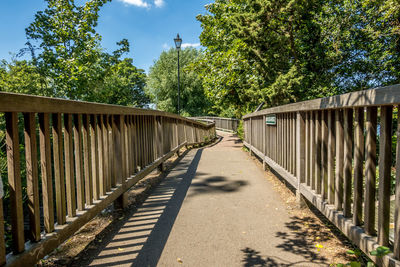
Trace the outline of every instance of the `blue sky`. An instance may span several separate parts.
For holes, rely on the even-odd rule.
[[[199,46],[200,24],[196,19],[196,15],[205,13],[204,6],[214,0],[114,0],[102,7],[97,30],[102,36],[102,47],[111,53],[116,47],[116,42],[124,38],[129,39],[131,46],[131,51],[128,56],[133,58],[136,66],[147,71],[163,50],[174,46],[173,38],[179,33],[183,40],[184,45]],[[9,52],[16,53],[23,47],[26,41],[25,28],[32,22],[37,11],[45,9],[46,3],[42,0],[0,0],[0,59],[11,60]],[[81,3],[85,0],[77,0],[76,3]]]

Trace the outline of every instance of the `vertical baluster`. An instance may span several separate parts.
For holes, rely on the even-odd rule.
[[[54,231],[54,215],[53,192],[52,182],[51,163],[51,155],[50,134],[49,113],[39,113],[40,143],[41,170],[42,186],[43,208],[44,220],[45,232],[50,233]]]
[[[41,237],[40,234],[40,230],[39,185],[38,169],[37,140],[35,114],[33,113],[24,113],[24,117],[25,131],[24,129],[25,145],[26,171],[27,186],[28,206],[30,229],[30,239],[35,242],[39,241]],[[4,241],[4,235],[3,210],[4,209],[0,208],[0,222],[1,220],[0,229],[0,265],[2,262],[3,257],[2,257]]]
[[[367,235],[375,235],[375,205],[376,183],[376,142],[377,120],[377,107],[367,107],[366,130],[366,134],[365,151],[366,155],[365,170],[365,175],[366,179],[365,183],[366,189],[365,187],[364,218],[364,229]]]
[[[6,249],[4,235],[5,237],[4,224],[3,205],[3,200],[4,199],[0,198],[0,264],[1,266],[5,265],[6,261]],[[30,231],[33,232],[33,230]]]
[[[310,183],[311,189],[315,190],[315,176],[316,170],[315,166],[316,158],[316,147],[315,142],[316,130],[316,126],[315,128],[316,123],[314,115],[316,115],[311,110],[310,115]]]
[[[353,130],[353,109],[345,109],[344,112],[344,157],[343,155],[344,161],[344,172],[343,176],[344,182],[344,194],[343,213],[345,217],[351,217],[351,202],[352,182],[351,177],[352,179],[352,162]]]
[[[104,178],[105,192],[109,192],[111,189],[110,177],[111,177],[110,167],[109,160],[110,162],[109,155],[109,145],[108,141],[109,141],[108,135],[109,137],[108,128],[108,115],[103,115],[103,119],[101,127],[102,128],[103,146],[103,154],[104,174]]]
[[[336,128],[336,162],[335,193],[335,208],[341,211],[343,208],[343,171],[343,157],[344,149],[343,144],[344,146],[343,125],[343,114],[341,110],[336,110],[335,118]]]
[[[332,110],[328,110],[328,143],[327,166],[328,170],[327,177],[328,182],[327,180],[328,193],[327,191],[328,199],[328,203],[330,204],[334,204],[335,198],[335,174],[334,170],[335,166],[335,152],[336,148],[335,129],[335,112]]]
[[[82,145],[82,114],[74,114],[73,117],[74,124],[73,125],[74,144],[75,164],[76,185],[77,189],[76,193],[77,195],[77,208],[79,212],[85,209],[85,200],[84,181],[83,158],[82,159],[83,154]]]
[[[120,115],[114,115],[113,125],[114,139],[114,159],[115,157],[114,164],[114,175],[116,178],[116,183],[118,184],[122,184],[122,160],[121,139],[121,124]]]
[[[364,108],[355,108],[355,118],[354,141],[355,141],[354,148],[354,193],[353,216],[353,223],[358,226],[362,224],[362,201],[363,201],[362,197],[363,191],[363,170],[364,148],[364,132],[363,134],[364,126]]]
[[[10,201],[11,223],[12,241],[12,245],[14,253],[18,253],[24,251],[24,223],[22,197],[22,188],[20,172],[19,136],[18,133],[18,114],[15,112],[5,113],[6,125],[6,137],[7,159],[7,165]],[[48,125],[48,114],[47,116],[47,127]],[[47,180],[45,178],[44,184],[46,184]],[[47,135],[49,136],[48,130],[47,128]],[[50,143],[50,137],[47,142]],[[48,230],[52,230],[49,226]],[[44,203],[45,206],[48,203]]]
[[[321,135],[322,133],[321,142],[321,149],[322,147],[321,154],[322,167],[321,176],[321,182],[322,198],[324,201],[327,197],[328,171],[328,162],[327,158],[328,148],[328,132],[327,119],[327,115],[328,113],[326,111],[322,111],[321,115]]]
[[[97,120],[96,115],[90,115],[90,133],[91,139],[90,137],[91,143],[90,142],[91,154],[91,161],[92,175],[93,197],[94,201],[99,199],[99,171],[98,160],[99,162],[98,153],[98,139],[97,126],[96,128]]]
[[[103,135],[102,126],[104,122],[103,121],[103,116],[101,115],[97,115],[96,127],[97,135],[98,151],[97,149],[98,159],[98,169],[99,189],[99,196],[104,196],[106,193],[105,177],[104,166],[104,148]]]
[[[393,250],[395,258],[400,261],[400,105],[398,106],[397,107],[397,130],[396,134],[397,138],[396,149],[396,180],[395,201],[394,225],[394,250]]]
[[[76,203],[74,171],[74,164],[73,145],[72,134],[73,136],[72,127],[72,114],[64,114],[64,136],[65,168],[65,173],[67,193],[67,209],[69,217],[76,217]]]
[[[391,149],[392,127],[392,106],[382,106],[380,109],[380,131],[379,154],[379,193],[378,200],[379,198],[378,219],[378,243],[383,246],[389,246],[389,234],[390,212],[390,199],[391,173],[392,153]]]
[[[93,193],[92,178],[91,157],[91,149],[90,124],[90,120],[89,115],[85,114],[83,116],[83,149],[84,159],[85,191],[85,197],[86,205],[88,206],[93,204]]]
[[[65,190],[64,171],[63,150],[63,146],[62,121],[60,113],[52,114],[52,122],[53,144],[53,151],[54,171],[56,198],[57,223],[61,225],[65,224],[66,220]]]
[[[310,156],[310,146],[309,142],[310,130],[309,112],[305,112],[305,175],[305,181],[308,186],[309,184],[310,166],[309,160]]]
[[[315,151],[316,155],[315,164],[315,177],[314,175],[315,183],[315,189],[317,194],[321,194],[321,115],[320,111],[315,111]]]
[[[126,129],[127,135],[126,134],[127,153],[127,177],[129,177],[130,178],[133,173],[132,168],[132,145],[132,140],[131,135],[132,137],[131,126],[131,117],[132,116],[128,115],[126,117],[126,123],[127,131]]]
[[[114,159],[115,161],[114,154],[114,128],[113,124],[114,124],[112,115],[111,114],[108,118],[107,130],[108,132],[108,148],[109,166],[108,164],[109,172],[109,177],[108,181],[110,188],[110,190],[116,186],[115,172],[114,169]]]

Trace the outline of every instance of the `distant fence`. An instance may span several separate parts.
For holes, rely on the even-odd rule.
[[[118,106],[23,95],[0,92],[0,132],[6,135],[5,145],[1,144],[3,158],[7,163],[8,184],[4,188],[10,198],[0,200],[0,265],[15,266],[32,266],[66,240],[93,217],[115,201],[122,205],[126,204],[123,194],[136,183],[160,165],[183,146],[202,143],[215,137],[215,123],[206,124],[193,121],[176,115],[163,112]],[[4,220],[11,228],[11,237],[5,240]],[[6,256],[6,242],[10,243],[12,252]]]
[[[189,118],[192,119],[202,121],[210,121],[215,122],[216,128],[216,129],[221,130],[227,131],[236,132],[239,125],[239,122],[240,120],[233,118],[214,117],[210,116],[204,116],[200,117],[193,117]]]
[[[400,85],[350,93],[343,95],[308,101],[266,109],[244,116],[245,145],[267,165],[293,186],[304,197],[314,205],[360,248],[367,254],[381,245],[390,247],[393,252],[382,259],[372,259],[382,266],[400,266],[400,105]],[[395,162],[395,172],[391,162]]]

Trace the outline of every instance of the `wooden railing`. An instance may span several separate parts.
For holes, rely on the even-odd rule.
[[[214,117],[210,116],[204,116],[200,117],[192,117],[191,119],[202,121],[211,121],[215,122],[216,128],[219,130],[227,131],[236,132],[239,125],[239,122],[240,120],[233,118]]]
[[[400,85],[356,92],[341,95],[270,108],[244,116],[245,147],[263,160],[264,166],[268,166],[292,185],[297,191],[298,195],[305,198],[314,205],[360,248],[367,254],[379,246],[388,246],[394,252],[380,259],[372,258],[381,266],[400,266],[400,103]]]
[[[160,165],[183,146],[202,143],[215,137],[215,124],[207,125],[172,114],[158,111],[92,103],[5,93],[0,93],[0,120],[4,120],[3,129],[6,133],[6,147],[8,183],[4,188],[9,197],[0,200],[0,265],[15,266],[31,266],[58,246],[97,214],[114,202],[124,206],[126,202],[126,191],[132,186]],[[11,230],[11,238],[5,239],[4,221]],[[12,253],[6,254],[6,243],[11,245]]]

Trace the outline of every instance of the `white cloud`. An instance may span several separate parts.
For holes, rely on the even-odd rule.
[[[190,47],[199,47],[200,45],[200,43],[182,43],[181,47],[183,48]]]
[[[165,43],[162,45],[162,46],[164,50],[169,50],[171,47],[169,44]]]
[[[161,8],[159,7],[163,7],[165,3],[164,0],[154,0],[154,2],[155,6]]]
[[[142,0],[119,0],[122,2],[129,5],[133,5],[139,7],[149,8],[151,6],[148,3]]]

